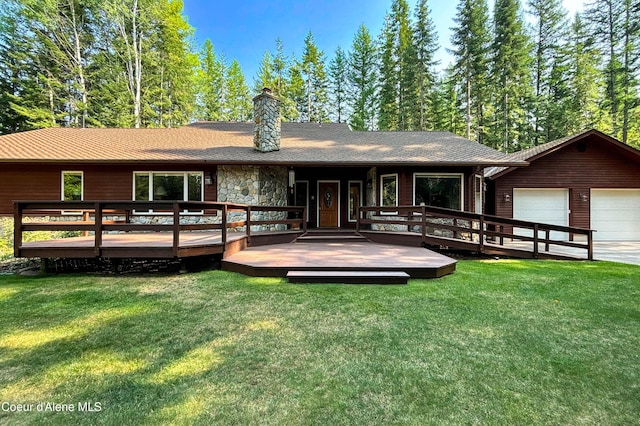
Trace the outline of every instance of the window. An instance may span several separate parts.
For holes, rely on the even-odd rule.
[[[357,215],[357,211],[358,207],[362,206],[362,181],[349,181],[349,211],[348,222],[356,222],[358,218]]]
[[[463,174],[414,174],[414,205],[426,205],[457,210],[463,210]]]
[[[83,171],[62,171],[62,201],[83,201]]]
[[[203,201],[203,172],[134,172],[134,200],[139,201]]]
[[[397,184],[398,174],[392,174],[390,175],[381,175],[380,203],[380,205],[385,207],[396,206],[398,205],[397,200],[398,199]]]

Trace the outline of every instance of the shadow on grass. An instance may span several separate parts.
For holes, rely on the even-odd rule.
[[[408,286],[292,286],[279,279],[253,279],[219,271],[180,276],[120,277],[48,276],[36,278],[0,277],[0,402],[22,403],[55,402],[75,405],[75,413],[0,413],[0,422],[64,424],[261,423],[297,424],[341,422],[368,423],[406,422],[423,424],[488,422],[509,423],[575,423],[585,419],[624,423],[640,414],[636,381],[640,293],[636,279],[640,268],[630,270],[614,264],[509,261],[505,262],[461,262],[457,273],[438,280],[411,281]],[[77,403],[100,402],[100,413],[77,412]]]

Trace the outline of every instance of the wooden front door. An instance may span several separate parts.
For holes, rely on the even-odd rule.
[[[338,207],[339,203],[339,186],[338,182],[319,182],[319,189],[318,197],[319,205],[319,227],[338,227],[339,223],[338,219],[339,211]]]

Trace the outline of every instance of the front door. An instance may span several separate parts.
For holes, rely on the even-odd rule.
[[[339,182],[319,182],[319,190],[318,194],[319,202],[319,227],[339,227]]]

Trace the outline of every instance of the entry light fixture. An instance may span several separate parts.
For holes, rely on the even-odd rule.
[[[587,202],[589,198],[587,193],[579,193],[579,197],[580,201],[585,202]]]
[[[507,193],[506,192],[503,196],[504,202],[507,203],[511,201],[511,195]]]
[[[205,178],[205,184],[208,185],[212,185],[214,182],[214,175],[213,177],[212,173],[206,173]]]

